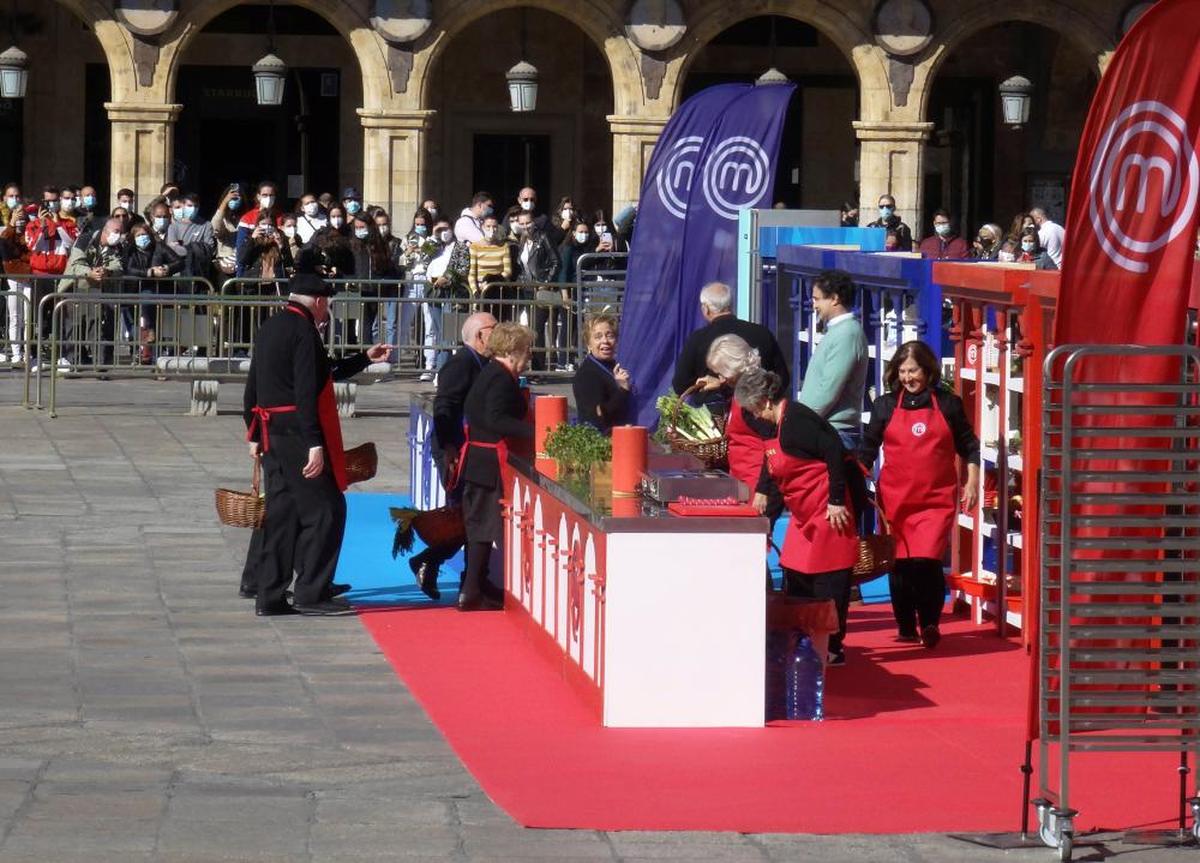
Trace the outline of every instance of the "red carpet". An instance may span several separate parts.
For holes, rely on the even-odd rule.
[[[1018,646],[962,619],[947,620],[938,650],[894,644],[890,608],[852,609],[847,666],[829,671],[826,702],[828,719],[821,723],[777,723],[765,729],[705,730],[606,730],[506,614],[461,614],[451,609],[370,611],[361,618],[394,667],[487,794],[517,821],[528,827],[829,833],[982,832],[1018,829],[1026,662]],[[1080,810],[1076,829],[1129,827],[1170,821],[1176,811],[1177,755],[1084,754],[1072,756],[1072,806]]]

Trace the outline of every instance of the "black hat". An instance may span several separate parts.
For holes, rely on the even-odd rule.
[[[358,190],[353,187],[346,187],[342,193],[342,200],[361,200],[361,196]]]
[[[288,291],[292,294],[322,297],[329,297],[338,292],[336,288],[323,280],[320,276],[314,273],[298,273],[288,281]]]

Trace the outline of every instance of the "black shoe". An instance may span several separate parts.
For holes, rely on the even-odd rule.
[[[441,595],[437,585],[437,568],[427,561],[421,561],[418,556],[410,559],[409,564],[418,585],[424,594],[434,601],[439,600]]]
[[[331,583],[325,593],[325,597],[330,599],[338,597],[352,589],[352,585],[348,584]]]
[[[459,596],[457,604],[457,609],[462,612],[475,611],[496,611],[503,610],[503,604],[502,600],[498,600],[490,597],[481,595],[475,598],[470,598],[463,596]]]
[[[258,593],[257,588],[252,587],[242,584],[239,588],[239,596],[242,598],[251,599],[255,599]]]
[[[256,616],[283,616],[300,614],[299,610],[286,602],[282,602],[276,605],[261,607],[256,607],[255,612]]]
[[[923,627],[921,634],[921,641],[927,649],[934,649],[940,641],[940,631],[937,625]]]
[[[916,632],[900,632],[896,638],[896,641],[902,643],[920,643],[922,639]]]
[[[294,607],[297,612],[303,615],[323,616],[348,614],[353,613],[353,607],[346,601],[337,597],[337,599],[322,599],[317,602],[304,604],[300,603],[295,603]]]

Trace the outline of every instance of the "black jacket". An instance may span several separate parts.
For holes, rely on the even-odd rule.
[[[865,477],[851,453],[847,453],[837,432],[828,421],[800,402],[794,401],[788,403],[780,425],[779,440],[782,451],[793,456],[825,461],[829,479],[829,505],[844,506],[848,489],[856,513],[862,513],[866,505]]]
[[[492,362],[481,371],[467,396],[464,408],[471,441],[495,443],[503,439],[527,439],[533,437],[533,424],[525,420],[526,404],[518,383],[504,366],[497,362]],[[467,481],[490,488],[500,488],[500,465],[495,450],[472,446],[468,448],[461,475]]]
[[[143,291],[155,291],[157,280],[149,276],[149,269],[165,265],[170,276],[178,275],[183,265],[183,260],[164,243],[154,242],[149,249],[139,249],[135,243],[129,242],[124,250],[122,262],[124,275],[146,280],[141,282],[124,282],[121,287],[122,291],[134,292]]]
[[[272,415],[268,435],[297,435],[310,448],[325,445],[318,418],[317,398],[330,376],[337,380],[348,378],[366,368],[369,362],[365,351],[337,361],[330,360],[309,309],[297,303],[289,302],[284,310],[270,317],[258,330],[243,399],[243,416],[248,429],[253,417],[252,410],[257,404],[265,407],[296,405],[296,411]],[[253,438],[261,442],[261,429]]]
[[[478,354],[469,347],[463,346],[452,356],[438,373],[438,382],[433,408],[434,433],[431,448],[435,454],[451,451],[456,453],[465,439],[463,431],[464,405],[469,392],[482,371],[491,361],[488,357]]]
[[[925,409],[930,403],[932,391],[927,388],[914,396],[904,393],[902,401],[899,393],[893,392],[885,394],[876,399],[872,405],[870,422],[864,434],[860,450],[860,457],[863,463],[869,466],[874,464],[882,445],[886,429],[897,410]],[[956,453],[968,462],[978,460],[980,449],[979,441],[972,429],[960,397],[946,390],[940,390],[936,393],[938,406],[950,429],[954,442]]]
[[[913,241],[911,228],[901,220],[899,216],[894,214],[886,220],[878,219],[864,226],[870,228],[882,228],[893,231],[897,236],[897,242],[896,251],[913,251]]]
[[[248,278],[254,278],[256,269],[269,246],[254,240],[249,240],[237,251],[237,262],[241,272]],[[283,279],[287,277],[288,271],[294,269],[294,263],[289,245],[285,243],[279,247],[279,252],[275,262],[273,278],[278,279]],[[261,273],[261,278],[268,279],[273,277],[268,273]]]
[[[559,258],[552,244],[544,232],[535,230],[530,237],[533,243],[527,262],[520,261],[524,243],[523,239],[516,244],[515,255],[515,263],[519,269],[519,280],[525,282],[546,283],[555,281],[559,268]]]
[[[580,364],[573,383],[573,389],[579,421],[591,425],[606,434],[610,433],[613,426],[628,423],[629,391],[618,386],[612,373],[615,363],[602,361],[588,354]]]
[[[686,341],[676,364],[672,385],[676,393],[682,393],[693,385],[698,378],[712,373],[707,366],[707,355],[713,341],[721,335],[732,334],[739,336],[759,351],[762,367],[780,376],[783,392],[790,392],[790,373],[781,349],[773,334],[764,326],[752,322],[740,320],[731,314],[719,317],[690,335]]]

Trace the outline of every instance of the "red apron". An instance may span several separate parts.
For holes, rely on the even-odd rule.
[[[332,377],[329,376],[317,397],[317,415],[325,445],[325,460],[339,489],[344,492],[349,485],[346,474],[344,446],[337,409]],[[252,440],[256,427],[261,427],[262,449],[265,454],[269,449],[269,437],[268,428],[271,415],[276,413],[295,412],[296,405],[266,407],[257,406],[251,410],[254,415],[247,433],[247,441]],[[286,310],[305,317],[304,313],[289,306]]]
[[[880,503],[896,539],[896,557],[941,559],[945,553],[954,519],[957,482],[954,441],[949,426],[938,406],[937,398],[931,393],[930,403],[926,408],[907,410],[898,405],[885,430],[883,441],[884,461],[879,480]]]
[[[763,461],[766,442],[747,425],[742,416],[742,410],[737,401],[733,399],[726,427],[726,433],[728,440],[728,454],[729,472],[733,477],[746,484],[753,494],[759,480]]]
[[[461,446],[459,456],[451,482],[450,489],[456,488],[459,484],[467,456],[468,450],[472,447],[495,451],[499,462],[500,482],[500,497],[502,501],[508,500],[507,496],[511,491],[512,471],[508,461],[508,447],[505,439],[492,443],[471,440],[469,426],[464,426],[466,439]]]
[[[780,557],[782,566],[801,573],[815,574],[850,568],[856,563],[858,554],[858,537],[853,527],[841,534],[827,520],[829,481],[826,463],[820,459],[800,458],[783,452],[778,435],[764,443],[768,469],[780,490],[791,516]],[[854,524],[854,514],[848,500],[846,505]]]

